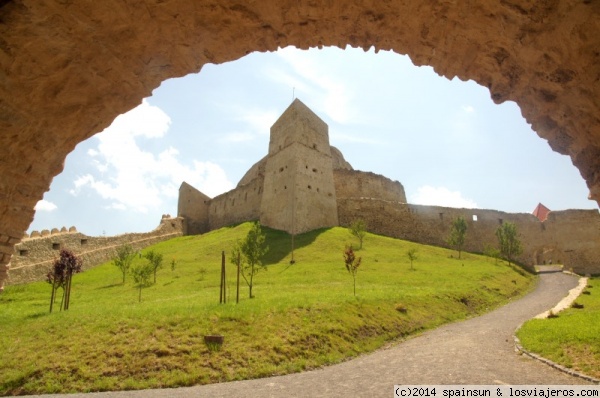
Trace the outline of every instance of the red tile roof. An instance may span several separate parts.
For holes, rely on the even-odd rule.
[[[551,210],[547,208],[547,207],[540,203],[539,203],[534,210],[532,214],[538,218],[542,222],[546,220],[548,215],[548,214]]]

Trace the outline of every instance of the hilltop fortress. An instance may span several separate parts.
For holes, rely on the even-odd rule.
[[[296,234],[323,227],[348,226],[355,220],[363,219],[372,233],[438,246],[445,246],[453,219],[462,216],[467,221],[468,227],[464,251],[483,252],[487,246],[497,246],[496,229],[505,221],[517,224],[524,250],[518,261],[531,269],[536,264],[559,263],[580,274],[600,274],[600,213],[596,210],[577,210],[551,211],[540,205],[533,214],[514,214],[491,210],[451,208],[408,204],[403,186],[398,182],[376,174],[354,170],[338,149],[329,145],[328,126],[300,101],[296,99],[271,128],[268,154],[248,170],[235,189],[211,199],[184,181],[180,188],[177,217],[163,216],[158,227],[149,233],[120,235],[115,237],[91,237],[78,233],[75,228],[49,231],[34,232],[15,245],[12,257],[9,284],[15,284],[43,280],[60,249],[65,248],[73,251],[84,259],[84,268],[90,268],[112,258],[118,246],[127,243],[140,250],[149,245],[181,235],[199,234],[240,222],[258,220],[264,225]]]
[[[259,220],[263,225],[291,233],[300,233],[323,227],[347,226],[356,219],[364,219],[370,232],[413,241],[445,247],[452,221],[460,215],[469,222],[465,250],[482,253],[486,246],[497,246],[495,232],[498,226],[506,221],[514,222],[520,231],[524,249],[519,261],[528,266],[549,263],[561,263],[577,272],[589,274],[600,274],[600,213],[596,210],[568,210],[549,213],[546,220],[542,222],[532,214],[514,214],[491,210],[450,208],[407,204],[404,188],[400,183],[376,174],[354,170],[339,150],[329,144],[328,126],[300,100],[295,99],[271,128],[268,154],[249,169],[236,188],[212,199],[185,182],[181,185],[178,204],[178,216],[184,219],[184,234],[198,234],[243,221]]]

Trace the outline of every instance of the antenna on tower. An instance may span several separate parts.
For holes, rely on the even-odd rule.
[[[295,98],[295,87],[293,87],[293,101]]]

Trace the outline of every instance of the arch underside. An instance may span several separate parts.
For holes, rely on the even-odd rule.
[[[416,65],[431,65],[440,76],[475,81],[488,88],[494,102],[515,101],[532,127],[557,152],[569,155],[590,188],[590,197],[600,202],[600,3],[589,0],[457,0],[422,1],[406,0],[368,1],[263,0],[259,2],[204,0],[104,0],[100,2],[0,0],[0,283],[1,287],[13,249],[33,219],[35,205],[49,188],[52,178],[61,172],[65,157],[77,144],[108,126],[116,116],[135,107],[166,79],[200,71],[204,64],[232,61],[254,51],[271,51],[291,45],[304,49],[326,46],[376,48],[409,55]]]

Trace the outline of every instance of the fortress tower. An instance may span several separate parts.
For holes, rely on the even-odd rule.
[[[338,216],[331,149],[329,144],[328,127],[321,119],[299,100],[296,98],[270,129],[269,151],[265,166],[264,188],[260,211],[260,221],[264,225],[291,233],[300,233],[323,227],[338,226]]]

